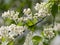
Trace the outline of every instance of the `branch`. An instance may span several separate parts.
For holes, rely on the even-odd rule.
[[[34,26],[43,21],[46,17],[47,16],[44,17],[33,25],[29,26],[30,27]]]

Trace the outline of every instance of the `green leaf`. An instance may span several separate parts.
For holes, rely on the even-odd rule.
[[[42,42],[42,38],[39,36],[34,36],[32,39],[32,41],[34,45],[38,45],[41,40]]]
[[[14,45],[14,41],[12,40],[6,45]]]
[[[56,1],[55,1],[53,5],[52,6],[51,12],[53,17],[53,28],[54,26],[55,19],[57,12],[58,14],[58,5]]]
[[[7,18],[3,21],[5,21],[5,25],[9,25],[13,23],[14,25],[15,23],[16,22],[8,18]]]
[[[30,26],[28,27],[33,33],[35,31],[36,27],[37,26]]]
[[[26,22],[28,26],[34,25],[32,24],[34,23],[30,20],[27,20],[27,22]]]
[[[49,45],[49,40],[45,39],[44,40],[43,45]]]
[[[17,25],[19,26],[21,26],[25,23],[21,22],[18,22]]]
[[[58,6],[58,10],[60,11],[60,6]]]
[[[19,38],[16,40],[14,45],[23,45],[25,41],[25,37],[21,37],[23,38]]]
[[[37,21],[38,21],[35,17],[32,21],[34,25]]]
[[[3,36],[2,38],[2,42],[4,42],[6,40]]]
[[[51,14],[52,12],[53,17],[55,17],[57,12],[58,12],[58,4],[56,3],[54,3],[52,7]]]

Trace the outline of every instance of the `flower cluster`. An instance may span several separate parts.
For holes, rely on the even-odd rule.
[[[17,17],[19,16],[19,12],[16,11],[16,13],[14,10],[10,11],[8,9],[8,11],[3,13],[2,16],[4,19],[8,18],[13,20],[18,23],[21,22],[19,21],[26,22],[24,21],[29,22],[26,20],[32,20],[33,22],[34,19],[38,19],[42,17],[49,16],[52,14],[49,12],[48,5],[47,6],[45,2],[41,3],[42,4],[37,3],[35,7],[33,7],[35,10],[34,14],[30,8],[28,8],[23,10],[24,15],[21,17]],[[8,37],[14,39],[14,36],[21,35],[22,34],[24,30],[26,30],[27,27],[23,26],[17,26],[14,24],[9,25],[11,26],[1,26],[0,31],[0,38],[4,37]],[[48,38],[52,37],[54,37],[49,35],[54,35],[54,34],[51,30],[47,29],[44,31],[46,37],[46,34]]]
[[[10,11],[9,10],[6,12],[2,13],[2,16],[4,19],[7,18],[14,20],[14,21],[18,19],[19,12],[16,11],[16,13],[14,10]]]
[[[52,31],[55,29],[51,28],[44,28],[44,32],[43,30],[44,34],[45,37],[50,39],[54,37],[55,35],[56,34]]]
[[[36,6],[34,7],[36,12],[34,14],[32,14],[33,13],[30,8],[28,8],[23,10],[24,15],[22,17],[19,18],[18,15],[19,15],[19,12],[16,11],[16,12],[13,10],[12,11],[9,11],[9,10],[7,12],[5,12],[2,15],[3,18],[5,19],[5,18],[9,18],[15,21],[15,22],[20,22],[20,21],[27,21],[27,20],[32,19],[33,20],[34,18],[37,18],[38,19],[40,17],[50,16],[51,15],[51,13],[49,13],[49,11],[48,11],[48,5],[46,5],[46,3],[44,2],[40,4],[38,3],[36,4]],[[4,36],[9,36],[12,37],[18,34],[21,34],[21,32],[23,32],[25,30],[25,27],[22,26],[17,26],[13,24],[9,26],[3,26],[0,28],[0,33],[2,33],[0,35],[3,36],[4,33]],[[45,31],[48,31],[49,30],[50,31],[49,29]],[[49,33],[50,34],[49,32],[46,33],[46,34]],[[50,35],[47,36],[50,37]],[[51,32],[51,34],[53,33]],[[8,33],[6,34],[6,33]],[[7,34],[9,34],[7,35]],[[5,34],[6,34],[6,35]]]
[[[38,3],[36,3],[35,10],[37,11],[41,9],[42,7],[43,9],[43,7],[46,3],[45,2],[40,4]]]
[[[32,20],[36,18],[36,19],[47,16],[50,16],[52,14],[48,11],[49,9],[48,8],[48,4],[47,6],[45,2],[44,2],[40,4],[38,2],[35,7],[32,7],[35,9],[35,13],[34,14],[30,8],[28,8],[23,10],[24,15],[21,17],[20,18],[18,17],[19,13],[19,12],[16,11],[16,13],[14,10],[10,11],[8,9],[8,11],[3,13],[2,16],[4,19],[7,18],[9,18],[15,21],[16,22],[24,21],[22,22],[29,20],[29,19]]]
[[[38,12],[34,14],[34,17],[37,17],[35,18],[40,17],[50,16],[51,14],[49,11],[48,6],[50,5],[46,5],[45,1],[44,3],[39,4],[38,2],[37,5],[36,3],[35,10]]]
[[[46,3],[44,2],[40,4],[38,2],[35,7],[32,7],[35,9],[35,13],[32,12],[30,8],[24,9],[23,12],[25,17],[24,18],[25,21],[29,19],[33,19],[32,20],[35,18],[38,19],[46,16],[50,16],[52,14],[50,13],[48,8],[50,4],[46,5]]]
[[[25,15],[30,15],[31,13],[31,9],[29,7],[28,9],[24,9],[23,12]]]
[[[30,8],[25,9],[23,10],[24,16],[24,20],[32,19],[33,15],[32,16],[32,12]]]
[[[18,18],[17,22],[23,21],[24,22],[30,19],[32,19],[33,16],[32,15],[31,9],[29,7],[28,9],[24,9],[23,11],[24,15],[22,17]]]
[[[0,29],[0,38],[5,37],[9,38],[14,39],[14,36],[17,36],[23,34],[23,30],[24,32],[27,28],[24,26],[17,26],[14,24],[9,25],[11,26],[1,26]]]

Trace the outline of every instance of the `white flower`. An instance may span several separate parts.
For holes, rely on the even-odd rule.
[[[38,2],[35,7],[35,10],[39,10],[40,8],[40,4]]]
[[[28,9],[24,9],[23,12],[25,15],[29,15],[31,13],[31,9],[29,7]]]
[[[37,12],[34,14],[35,19],[36,18],[40,17],[41,19],[41,17],[50,16],[52,14],[50,13],[48,8],[49,4],[47,6],[45,2],[44,2],[40,4],[38,2],[35,7],[34,7]]]
[[[6,12],[2,13],[2,17],[5,19],[6,18],[10,15],[9,10]]]
[[[20,36],[23,32],[24,31],[27,29],[23,26],[17,26],[13,24],[9,26],[10,31],[9,34],[9,35],[16,36],[19,34]]]
[[[32,13],[30,8],[25,9],[23,11],[24,15],[16,20],[18,21],[16,22],[27,21],[28,19],[32,19]]]
[[[27,21],[28,19],[32,19],[32,15],[30,15],[26,17],[23,17],[23,21]]]
[[[9,36],[7,35],[8,33],[8,27],[2,26],[1,25],[0,32],[2,34],[0,34],[3,38],[3,36],[5,37]]]
[[[16,13],[14,10],[10,11],[9,10],[6,12],[2,13],[2,16],[4,19],[7,18],[11,19],[15,21],[17,19],[18,19],[19,12],[16,11]]]
[[[37,11],[39,11],[42,7],[43,9],[43,6],[47,3],[44,2],[40,4],[38,3],[36,4],[35,9]]]
[[[23,21],[23,17],[21,17],[17,19],[17,22],[19,22]]]
[[[56,34],[52,31],[55,29],[51,28],[44,28],[44,32],[43,30],[44,34],[44,36],[50,39],[54,37],[55,35]]]
[[[0,29],[0,37],[2,37],[14,39],[14,36],[21,35],[23,34],[23,30],[24,32],[27,28],[24,26],[17,26],[14,24],[9,25],[11,26],[1,26]]]

